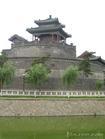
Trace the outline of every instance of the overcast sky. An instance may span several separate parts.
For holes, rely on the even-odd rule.
[[[12,43],[8,41],[8,38],[15,34],[17,34],[24,37],[29,40],[31,39],[31,35],[27,32],[26,33],[26,28],[35,27],[34,20],[40,19],[44,19],[48,18],[49,15],[52,15],[54,17],[58,17],[61,23],[65,24],[66,26],[65,31],[66,31],[70,34],[72,34],[72,39],[71,37],[68,41],[69,43],[73,42],[77,47],[77,55],[81,54],[82,52],[86,50],[91,51],[95,51],[97,56],[101,56],[105,59],[105,29],[105,0],[0,0],[0,51],[3,49],[9,49]]]

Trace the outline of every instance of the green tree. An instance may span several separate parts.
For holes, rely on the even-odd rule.
[[[77,67],[69,67],[64,71],[63,78],[63,83],[68,86],[69,86],[75,83],[76,80],[79,74]]]
[[[26,71],[26,77],[25,75],[26,81],[27,81],[32,84],[36,85],[36,86],[40,85],[45,82],[48,78],[48,76],[50,72],[50,71],[44,64],[40,63],[39,64],[35,64],[30,67],[31,68]]]
[[[91,69],[91,65],[89,59],[90,58],[87,58],[83,59],[79,64],[79,68],[78,66],[79,71],[82,71],[85,76],[88,77],[90,75],[92,75]]]
[[[4,64],[5,63],[7,62],[8,58],[7,59],[6,55],[2,54],[0,56],[0,66],[1,68]]]
[[[96,80],[96,90],[101,90],[104,84],[102,80]]]
[[[10,82],[14,76],[15,69],[14,68],[12,64],[8,62],[6,62],[2,64],[2,67],[0,64],[0,90],[1,90],[5,82],[5,84],[6,84]]]

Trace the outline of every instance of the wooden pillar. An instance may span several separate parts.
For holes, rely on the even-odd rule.
[[[66,38],[64,38],[64,43],[66,43]]]
[[[57,34],[57,43],[58,41],[58,32]]]
[[[54,37],[53,39],[53,33],[52,36],[52,43],[53,41]]]

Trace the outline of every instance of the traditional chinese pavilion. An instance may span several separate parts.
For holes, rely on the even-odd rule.
[[[52,90],[59,89],[57,90],[64,89],[68,89],[63,86],[61,78],[64,71],[68,66],[78,65],[79,62],[88,54],[89,54],[91,63],[92,71],[94,72],[93,76],[89,77],[87,77],[89,78],[84,80],[82,76],[80,77],[79,78],[76,84],[72,89],[94,89],[93,85],[95,80],[99,79],[103,80],[103,71],[105,68],[105,62],[101,57],[97,57],[87,51],[78,57],[76,57],[76,46],[73,45],[73,43],[69,44],[66,43],[66,39],[72,36],[66,32],[64,31],[65,26],[59,22],[58,18],[54,18],[50,15],[48,19],[42,20],[35,20],[35,25],[36,23],[37,27],[25,29],[32,35],[32,41],[29,41],[20,36],[16,34],[9,38],[9,39],[12,43],[11,45],[11,49],[3,50],[3,51],[7,56],[9,60],[13,62],[15,67],[16,67],[16,74],[14,80],[11,85],[5,86],[5,88],[22,89],[23,85],[23,77],[25,72],[31,65],[34,59],[41,57],[45,57],[49,55],[51,56],[47,62],[48,66],[51,68],[51,72],[50,79],[46,83],[41,86],[41,89],[54,89]],[[25,88],[29,89],[31,88],[32,90],[32,86],[25,84]],[[81,83],[83,84],[85,85],[81,85]]]

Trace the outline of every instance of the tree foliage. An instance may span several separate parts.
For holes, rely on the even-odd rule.
[[[102,89],[102,88],[104,84],[102,80],[96,80],[96,90],[98,90]]]
[[[12,79],[14,75],[15,70],[11,63],[7,62],[5,63],[1,66],[0,67],[0,89],[2,89],[3,84],[6,83],[6,84],[10,82]]]
[[[44,64],[40,63],[39,64],[35,64],[31,66],[29,70],[26,71],[26,80],[30,83],[37,85],[41,85],[43,83],[48,79],[48,75],[50,71],[49,70]]]
[[[2,89],[4,83],[6,83],[6,84],[10,82],[12,79],[14,75],[15,70],[13,66],[9,61],[8,63],[8,57],[7,59],[6,55],[2,54],[0,56],[0,89]]]
[[[63,78],[63,83],[66,85],[70,85],[74,84],[77,78],[79,73],[77,67],[69,67],[64,71]]]
[[[80,72],[81,70],[86,77],[87,77],[92,74],[91,70],[91,66],[90,63],[89,58],[85,58],[87,59],[83,59],[80,63],[79,66],[78,70],[79,69]]]
[[[8,59],[3,53],[1,56],[0,54],[0,67],[3,67],[4,63],[6,63]]]

